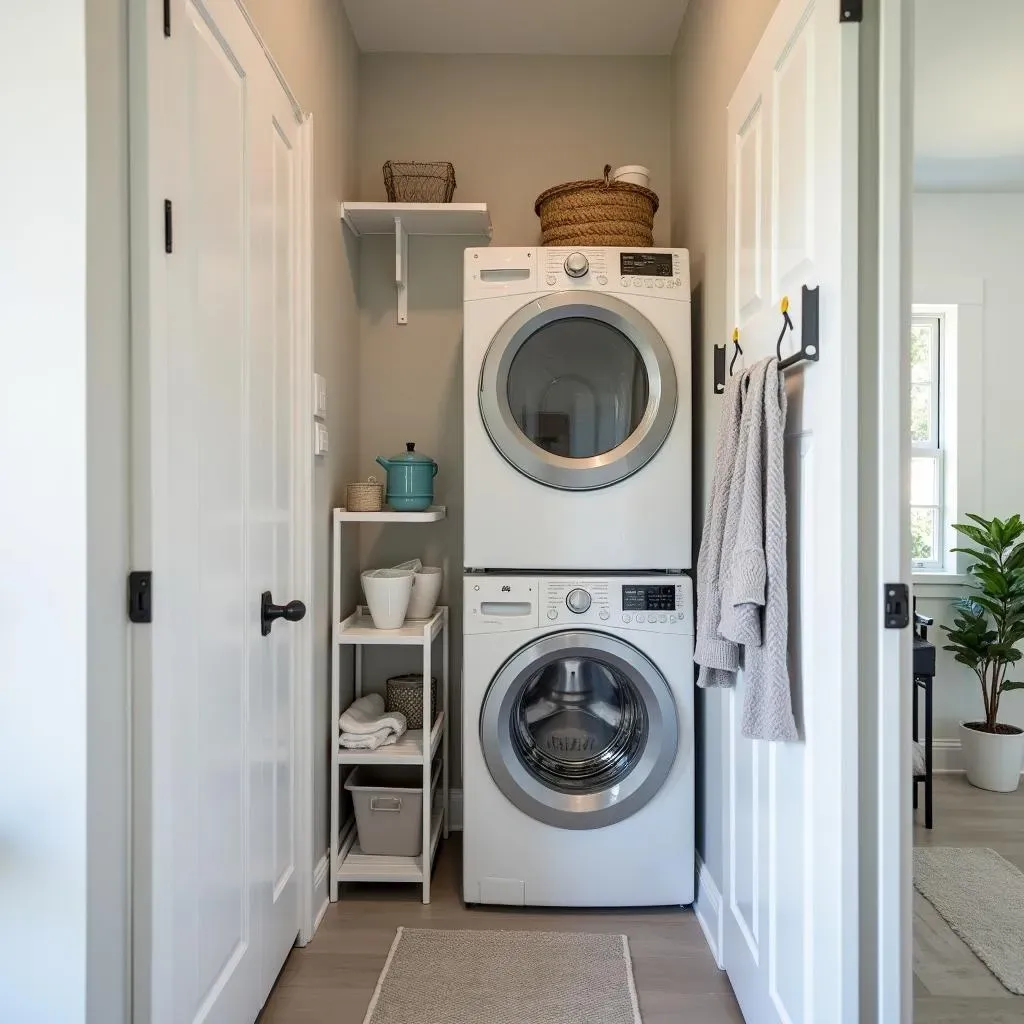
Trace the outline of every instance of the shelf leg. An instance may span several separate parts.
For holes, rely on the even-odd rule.
[[[354,645],[355,655],[354,682],[354,695],[356,699],[360,698],[363,694],[363,652],[361,644]]]
[[[446,840],[449,835],[450,821],[449,741],[450,729],[449,684],[449,610],[445,610],[442,628],[442,682],[444,721],[442,741],[442,789],[443,811],[443,836]]]
[[[423,709],[424,713],[422,773],[423,796],[422,833],[422,855],[421,859],[423,867],[422,892],[422,904],[430,904],[430,887],[432,867],[431,844],[431,828],[433,809],[432,805],[431,780],[432,759],[430,738],[433,723],[430,717],[430,681],[432,673],[432,643],[429,630],[424,629],[422,655],[423,681]]]
[[[335,519],[333,530],[333,592],[332,613],[331,704],[331,719],[330,734],[332,738],[330,758],[330,814],[329,897],[331,902],[337,902],[337,884],[340,801],[339,782],[338,722],[340,714],[340,645],[338,641],[337,630],[341,617],[341,522]]]
[[[401,217],[395,217],[396,263],[396,294],[397,301],[396,324],[405,326],[408,322],[408,235],[402,223]]]

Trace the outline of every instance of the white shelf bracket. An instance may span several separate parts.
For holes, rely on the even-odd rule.
[[[396,295],[397,301],[396,324],[405,326],[408,322],[408,233],[403,225],[401,216],[394,217],[395,231],[396,255]]]

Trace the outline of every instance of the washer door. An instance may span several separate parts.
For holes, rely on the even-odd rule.
[[[662,673],[640,650],[614,637],[591,631],[569,631],[548,635],[520,649],[500,669],[488,689],[480,716],[480,740],[486,764],[497,786],[512,803],[535,819],[561,828],[592,829],[622,821],[643,807],[660,790],[676,757],[679,726],[672,692]]]
[[[608,295],[564,292],[545,296],[514,313],[499,330],[488,349],[481,372],[479,402],[483,422],[493,443],[512,466],[543,485],[566,490],[588,490],[615,484],[641,469],[657,452],[671,431],[677,404],[677,381],[669,350],[651,322],[626,303]]]

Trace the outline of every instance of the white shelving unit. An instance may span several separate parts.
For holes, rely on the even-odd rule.
[[[394,235],[396,250],[396,262],[397,324],[408,324],[408,239],[409,235],[492,237],[492,226],[488,206],[483,203],[423,203],[345,202],[340,205],[340,218],[357,236],[370,235]]]
[[[408,620],[398,629],[380,630],[375,627],[367,609],[361,605],[343,619],[341,615],[341,546],[343,524],[360,522],[405,523],[435,522],[446,518],[445,506],[434,506],[421,513],[380,512],[368,513],[335,509],[333,537],[333,627],[331,719],[332,723],[330,890],[331,902],[338,900],[338,883],[356,881],[421,883],[423,904],[429,903],[432,864],[442,833],[447,839],[449,823],[449,617],[447,607],[439,606],[428,620]],[[440,707],[429,729],[409,730],[396,743],[373,750],[348,750],[339,745],[341,650],[352,646],[355,659],[355,697],[363,694],[363,647],[375,645],[410,646],[422,648],[423,720],[428,723],[434,642],[441,636]],[[423,794],[422,853],[416,857],[366,855],[359,847],[354,815],[341,827],[341,767],[359,765],[421,765]]]

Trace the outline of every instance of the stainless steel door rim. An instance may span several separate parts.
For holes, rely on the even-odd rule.
[[[597,631],[571,630],[547,635],[524,646],[507,660],[494,677],[485,696],[480,718],[480,740],[485,762],[496,785],[514,805],[535,819],[560,828],[579,829],[599,828],[627,819],[651,800],[664,783],[675,760],[678,745],[679,725],[673,694],[663,674],[645,654],[625,641]],[[517,735],[522,695],[547,668],[571,659],[583,659],[604,666],[628,695],[619,737],[606,748],[565,761],[524,750],[522,731]],[[596,787],[580,792],[580,780],[594,780]],[[563,690],[570,702],[576,682]]]
[[[510,464],[539,483],[564,490],[588,490],[609,486],[629,477],[652,459],[667,438],[675,418],[678,396],[674,366],[666,344],[649,320],[621,299],[599,293],[560,292],[544,296],[518,310],[500,328],[490,344],[482,366],[479,388],[479,404],[483,423],[493,443]],[[647,377],[647,405],[639,424],[618,446],[589,458],[572,458],[546,451],[533,442],[522,430],[508,402],[509,373],[519,349],[539,330],[559,321],[571,319],[592,320],[620,332],[632,345],[642,361]]]

